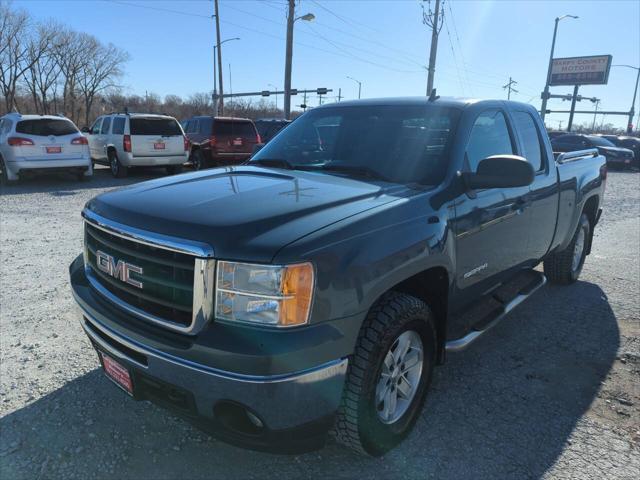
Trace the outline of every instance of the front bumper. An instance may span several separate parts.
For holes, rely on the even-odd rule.
[[[274,452],[295,453],[320,448],[324,443],[340,401],[348,362],[346,358],[337,359],[300,372],[274,375],[251,375],[222,371],[207,365],[197,363],[146,345],[116,329],[105,318],[110,315],[109,308],[87,285],[73,279],[79,275],[77,261],[71,267],[71,285],[73,294],[82,312],[81,325],[95,348],[108,354],[129,369],[134,383],[135,399],[150,400],[175,412],[224,441],[249,448]],[[264,425],[258,428],[248,422],[247,411],[256,416]]]

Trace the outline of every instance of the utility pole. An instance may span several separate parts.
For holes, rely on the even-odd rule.
[[[595,132],[596,117],[597,115],[598,108],[600,101],[600,99],[596,99],[595,104],[594,114],[593,119],[592,128],[592,132]]]
[[[435,0],[435,9],[432,13],[431,6],[431,0],[422,0],[428,2],[428,13],[422,4],[423,14],[423,23],[429,27],[432,31],[429,61],[426,95],[429,96],[433,88],[435,72],[438,38],[441,29],[442,29],[444,18],[444,10],[440,11],[440,0]]]
[[[567,132],[571,132],[573,121],[576,103],[578,97],[578,93],[579,85],[575,85],[574,88],[571,105],[570,114],[567,127]]]
[[[339,88],[339,91],[337,99],[338,103],[341,101],[342,97],[341,92],[341,88]]]
[[[501,88],[509,90],[508,91],[508,100],[510,100],[511,92],[518,93],[518,91],[511,86],[517,84],[517,81],[511,79],[513,78],[509,77],[509,82],[504,86]]]
[[[285,69],[284,92],[284,117],[289,121],[291,112],[291,107],[290,103],[291,99],[290,93],[291,89],[292,60],[293,30],[295,18],[295,0],[288,0],[287,30],[286,33],[286,48]]]
[[[345,77],[354,81],[358,84],[358,99],[362,98],[361,97],[361,92],[362,82],[350,76]]]
[[[221,42],[221,38],[219,18],[219,13],[218,0],[214,0],[216,33],[217,47],[218,77],[219,85],[219,114],[221,115],[224,109],[223,90],[223,76],[222,65]]]

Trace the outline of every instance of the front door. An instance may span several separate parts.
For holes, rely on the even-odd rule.
[[[456,287],[462,295],[461,300],[474,298],[500,282],[515,267],[527,260],[527,242],[530,228],[528,202],[529,186],[512,188],[494,188],[467,192],[461,196],[456,204],[455,232],[456,236]],[[489,109],[479,114],[474,123],[467,144],[465,155],[465,170],[475,171],[480,161],[492,155],[507,154],[511,155],[516,154],[515,141],[503,110],[498,109]]]
[[[98,160],[102,157],[102,145],[99,141],[101,125],[102,125],[103,117],[99,117],[94,123],[91,127],[88,136],[87,134],[89,145],[91,158]]]

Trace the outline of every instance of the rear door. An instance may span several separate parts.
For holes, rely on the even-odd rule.
[[[258,134],[252,121],[246,120],[226,120],[216,119],[213,128],[213,134],[216,140],[215,144],[216,152],[224,163],[225,157],[233,159],[239,157],[247,157],[251,155],[257,142]]]
[[[37,119],[23,120],[18,122],[15,129],[18,136],[24,136],[32,141],[34,145],[26,145],[18,147],[18,155],[35,160],[64,160],[82,157],[87,146],[70,143],[73,139],[80,136],[80,132],[73,123],[65,119],[41,118]]]
[[[98,117],[95,121],[93,125],[91,126],[90,131],[86,136],[88,140],[91,158],[98,159],[102,158],[102,146],[99,147],[98,137],[100,136],[100,132],[102,123],[104,117]]]
[[[163,157],[184,155],[184,141],[183,132],[179,124],[175,119],[166,117],[154,117],[132,116],[129,120],[132,150],[133,157]]]

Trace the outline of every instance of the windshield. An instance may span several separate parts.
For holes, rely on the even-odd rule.
[[[274,166],[310,170],[325,170],[334,174],[347,175],[367,175],[398,183],[438,184],[446,174],[448,155],[460,110],[429,105],[415,106],[371,106],[327,107],[309,111],[292,123],[254,156],[250,162],[267,164],[272,161]]]
[[[73,134],[78,132],[77,128],[70,121],[62,119],[38,119],[34,120],[24,120],[17,123],[16,128],[16,132],[38,136],[63,136]]]
[[[173,136],[182,135],[181,129],[177,121],[173,119],[159,118],[130,118],[130,135],[148,135]]]
[[[614,144],[610,141],[602,137],[596,136],[589,136],[587,137],[594,145],[598,146],[609,147],[615,147],[615,144]]]

